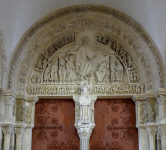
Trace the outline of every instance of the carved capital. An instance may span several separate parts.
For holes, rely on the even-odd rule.
[[[93,124],[88,124],[84,125],[83,124],[76,126],[78,135],[79,135],[80,139],[90,139],[91,134],[93,129],[95,125]]]
[[[13,126],[4,126],[2,127],[2,131],[4,135],[5,136],[6,136],[10,137],[14,130],[13,131]]]
[[[155,137],[156,133],[157,135],[157,127],[154,125],[150,125],[146,127],[146,130],[149,136],[150,141],[152,138],[154,141]]]
[[[158,134],[160,135],[162,139],[166,139],[166,126],[163,127],[163,126],[159,127],[158,128]]]
[[[15,135],[16,133],[16,138],[20,138],[21,139],[23,135],[25,127],[17,127],[14,129]]]
[[[5,96],[4,101],[4,102],[6,105],[10,105],[14,106],[14,103],[16,99],[14,98],[16,97],[9,96]]]
[[[166,96],[160,95],[159,96],[157,99],[158,105],[164,105],[162,104],[166,105]]]

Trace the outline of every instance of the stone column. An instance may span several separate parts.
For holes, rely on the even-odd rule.
[[[97,98],[97,96],[93,95],[89,95],[89,86],[87,85],[80,85],[81,93],[82,94],[73,96],[73,100],[75,101],[75,126],[80,139],[80,150],[89,150],[89,141],[92,131],[95,126],[94,119],[94,104]]]
[[[160,149],[165,150],[166,148],[166,125],[162,125],[158,126],[158,132],[161,138],[161,146],[162,148]]]
[[[162,95],[158,95],[157,99],[159,110],[159,121],[161,124],[166,123],[166,96]]]
[[[0,150],[2,150],[2,132],[1,125],[2,123],[0,121]]]
[[[149,138],[149,140],[150,150],[156,150],[156,144],[155,139],[157,132],[157,128],[155,123],[149,123],[147,124],[146,125],[146,130],[148,134]]]
[[[15,135],[13,131],[10,138],[10,150],[14,150],[15,144]]]
[[[22,140],[22,150],[31,150],[31,145],[32,147],[31,143],[32,145],[32,131],[33,127],[28,127],[24,129],[24,134]]]
[[[39,99],[35,96],[30,96],[27,98],[27,102],[26,100],[23,114],[24,115],[23,118],[24,122],[27,126],[24,130],[24,134],[22,140],[22,149],[25,150],[31,150],[32,138],[32,129],[34,128],[35,114],[35,104],[38,100]]]
[[[144,109],[145,105],[144,107],[145,98],[144,98],[141,96],[137,95],[133,97],[133,101],[135,102],[136,120],[136,126],[138,130],[138,137],[139,149],[142,150],[149,150],[149,142],[148,135],[146,131],[146,128],[144,124],[145,123],[144,120],[145,122],[144,117]]]
[[[161,139],[160,132],[160,128],[158,126],[157,137],[157,150],[162,150],[161,145]]]
[[[24,131],[25,126],[24,128],[24,126],[20,127],[15,127],[15,131],[14,129],[16,136],[16,150],[21,150],[22,140],[23,135]]]
[[[5,123],[12,122],[13,112],[13,108],[16,98],[15,100],[16,96],[15,93],[13,91],[9,91],[7,90],[3,92],[4,99],[5,109],[5,116],[4,121]]]
[[[10,150],[10,141],[11,135],[13,132],[13,126],[11,125],[9,126],[3,126],[2,129],[4,135],[4,139],[3,150]]]

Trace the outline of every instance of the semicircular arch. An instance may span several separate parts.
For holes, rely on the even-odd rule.
[[[31,94],[38,94],[32,90],[42,91],[42,89],[38,88],[41,84],[46,89],[50,84],[49,90],[57,84],[64,90],[74,84],[79,83],[83,80],[88,80],[89,84],[92,73],[95,77],[95,88],[99,85],[103,85],[103,88],[110,87],[109,89],[117,88],[119,93],[114,94],[121,94],[118,85],[124,85],[122,94],[140,94],[146,91],[153,91],[159,88],[163,88],[165,84],[165,76],[163,63],[158,49],[153,41],[140,24],[125,14],[114,9],[98,5],[79,5],[77,6],[73,6],[61,9],[52,13],[35,23],[22,37],[14,51],[11,59],[8,74],[8,82],[7,84],[9,89],[13,89]],[[86,48],[85,44],[80,45],[82,37],[88,37],[91,41],[92,44],[86,44],[91,48]],[[81,66],[78,66],[80,56],[85,59],[84,70],[78,71],[77,69]],[[63,72],[63,68],[60,76],[60,66],[66,69],[66,73]],[[57,63],[57,72],[55,71],[56,67],[53,68],[53,63]],[[86,52],[80,53],[79,51],[82,47]],[[137,90],[138,88],[139,92],[132,93],[132,89]],[[65,75],[65,79],[61,79],[61,75]],[[74,75],[72,72],[72,64],[74,68]],[[72,94],[74,90],[71,89],[69,93]],[[74,59],[72,62],[68,63],[70,59]],[[104,95],[109,91],[106,89]],[[70,69],[65,67],[68,64]],[[75,79],[70,79],[75,75]],[[101,91],[97,94],[102,95]],[[46,68],[49,72],[46,74]],[[93,73],[88,70],[94,70]],[[64,62],[64,66],[60,64]],[[78,91],[76,86],[75,91]],[[53,71],[51,76],[51,69]]]

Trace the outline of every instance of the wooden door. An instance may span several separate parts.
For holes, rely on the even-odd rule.
[[[97,100],[95,104],[95,123],[96,125],[92,133],[90,140],[90,149],[93,150],[138,150],[138,132],[135,126],[136,124],[135,110],[135,106],[132,100]]]
[[[35,119],[35,128],[33,129],[32,136],[32,150],[79,150],[79,138],[76,130],[74,126],[75,118],[75,108],[73,100],[38,100],[40,101],[36,104]]]

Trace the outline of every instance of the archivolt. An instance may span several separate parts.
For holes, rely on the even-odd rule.
[[[143,28],[141,25],[128,16],[114,9],[98,5],[79,5],[65,8],[54,12],[43,18],[33,25],[23,36],[15,49],[10,62],[10,66],[8,72],[8,88],[11,89],[25,90],[28,80],[31,76],[32,67],[33,67],[36,60],[44,50],[48,49],[48,45],[55,44],[58,40],[62,39],[64,35],[68,36],[68,33],[83,31],[87,32],[92,30],[96,31],[96,34],[101,34],[102,38],[101,44],[103,44],[105,39],[109,36],[115,37],[122,45],[126,47],[132,56],[133,59],[135,59],[137,63],[141,63],[139,68],[142,73],[142,76],[145,76],[143,83],[146,84],[146,90],[153,90],[157,88],[161,88],[165,86],[163,63],[158,49],[153,41]],[[59,49],[62,48],[59,44]]]

